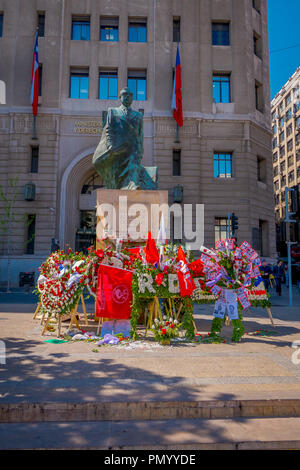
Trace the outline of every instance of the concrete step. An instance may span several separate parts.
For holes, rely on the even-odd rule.
[[[118,421],[78,422],[28,423],[12,423],[8,424],[0,423],[0,449],[65,449],[134,450],[231,450],[262,449],[266,450],[295,449],[300,449],[300,418],[266,418],[262,419],[250,418],[235,418],[233,419],[160,420],[152,421]],[[141,459],[147,459],[144,455]]]
[[[247,400],[222,399],[218,400],[184,401],[142,401],[136,402],[132,401],[116,402],[112,401],[68,403],[64,402],[42,403],[1,403],[0,408],[0,423],[25,423],[48,422],[95,421],[133,420],[188,419],[242,418],[251,417],[300,417],[300,399],[267,399]]]

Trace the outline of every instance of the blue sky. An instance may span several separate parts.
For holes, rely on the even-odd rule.
[[[299,28],[300,24],[299,20],[300,16],[300,0],[267,0],[268,6],[269,47],[270,55],[270,70],[271,92],[271,100],[289,78],[295,71],[300,64],[300,39]],[[290,47],[296,45],[298,47]]]

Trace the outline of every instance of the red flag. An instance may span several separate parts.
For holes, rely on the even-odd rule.
[[[176,63],[173,89],[172,102],[172,106],[173,116],[177,123],[180,128],[183,124],[183,112],[182,101],[181,78],[181,65],[179,49],[179,43],[177,46]]]
[[[148,235],[146,246],[144,250],[145,252],[147,264],[148,263],[153,265],[159,261],[159,254],[156,246],[155,241],[152,237],[152,235],[150,231],[149,230]]]
[[[98,272],[98,281],[96,305],[96,317],[106,317],[114,319],[129,319],[131,314],[132,288],[132,272],[126,270],[100,264]]]
[[[177,274],[180,288],[180,292],[181,296],[190,296],[196,288],[195,284],[193,280],[186,261],[185,255],[183,251],[181,246],[179,246],[179,247],[176,260],[177,262]]]
[[[33,114],[35,117],[37,115],[38,105],[39,82],[39,72],[38,51],[38,31],[36,34],[36,38],[33,55],[32,71],[31,84],[31,102],[32,106]]]

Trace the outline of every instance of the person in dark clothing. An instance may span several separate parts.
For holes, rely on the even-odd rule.
[[[260,267],[261,276],[263,280],[265,287],[266,291],[268,291],[270,284],[270,275],[272,272],[271,266],[267,265],[266,260],[264,260],[263,259],[262,264]]]
[[[281,296],[281,284],[283,279],[284,273],[284,268],[283,264],[281,260],[280,259],[277,263],[277,264],[273,269],[273,273],[275,278],[276,286],[276,291],[279,296]]]

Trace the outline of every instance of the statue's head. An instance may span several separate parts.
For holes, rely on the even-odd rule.
[[[129,88],[127,86],[120,91],[120,95],[119,97],[121,101],[124,106],[129,107],[132,103],[133,99],[133,95]]]

